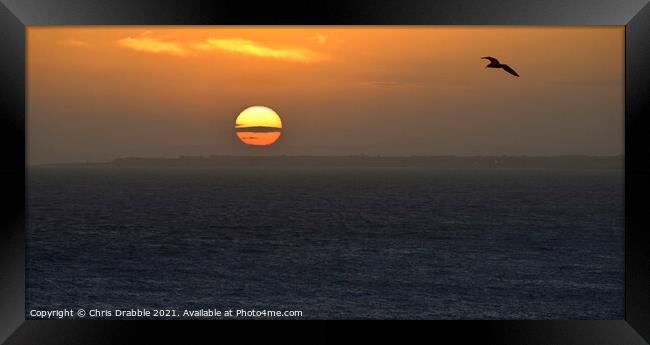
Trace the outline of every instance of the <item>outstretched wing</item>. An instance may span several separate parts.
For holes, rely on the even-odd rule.
[[[487,59],[492,63],[500,64],[499,63],[499,61],[495,58],[488,56],[480,58],[483,59]]]
[[[516,71],[507,65],[502,65],[502,68],[507,72],[515,76],[519,77],[519,76]]]

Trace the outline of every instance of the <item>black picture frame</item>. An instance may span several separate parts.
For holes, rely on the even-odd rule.
[[[201,329],[214,332],[223,327],[205,323],[167,322],[163,325],[147,321],[25,321],[25,222],[26,162],[25,158],[26,26],[43,25],[216,25],[321,25],[567,25],[625,25],[625,319],[597,321],[448,321],[402,324],[407,329],[394,335],[389,327],[377,327],[367,323],[356,324],[365,334],[402,340],[421,329],[431,340],[445,335],[488,343],[511,344],[647,344],[650,338],[650,219],[643,200],[650,190],[650,138],[645,132],[650,129],[650,7],[647,0],[612,1],[592,0],[549,0],[431,1],[421,0],[381,1],[364,0],[295,2],[289,1],[229,1],[77,0],[0,0],[0,149],[2,153],[0,167],[0,197],[3,206],[0,215],[0,340],[8,344],[102,344],[151,342],[153,338],[168,337],[180,328],[184,328],[183,339]],[[280,322],[272,322],[272,328],[257,322],[254,326],[278,330],[265,332],[243,332],[242,336],[285,336],[296,327]],[[327,337],[326,328],[304,321],[300,328],[311,328],[318,338]]]

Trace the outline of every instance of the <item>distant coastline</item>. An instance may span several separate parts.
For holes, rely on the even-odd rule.
[[[339,156],[292,156],[286,155],[262,156],[211,155],[209,156],[182,156],[175,158],[160,158],[128,157],[115,159],[107,162],[86,162],[43,164],[35,165],[31,167],[113,167],[136,168],[310,168],[405,168],[460,169],[568,169],[623,170],[624,164],[624,156],[598,156],[576,155],[548,156],[383,156],[361,155]]]

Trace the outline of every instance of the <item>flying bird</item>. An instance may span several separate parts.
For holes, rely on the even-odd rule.
[[[517,77],[519,77],[518,73],[513,69],[507,65],[505,64],[501,64],[496,58],[488,56],[480,58],[482,59],[486,59],[490,61],[490,64],[486,65],[486,68],[501,68],[507,72]]]

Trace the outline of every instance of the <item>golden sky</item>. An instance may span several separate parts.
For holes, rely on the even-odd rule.
[[[247,154],[345,155],[352,154],[410,155],[542,155],[573,154],[607,155],[623,153],[624,27],[428,26],[257,27],[129,26],[44,26],[28,28],[28,160],[31,164],[78,161],[102,161],[125,156],[172,157],[180,155]],[[261,149],[244,146],[234,133],[235,119],[242,110],[254,105],[269,106],[282,117],[283,136],[272,146]],[[522,76],[518,79],[501,70],[485,69],[487,54],[514,68]]]

